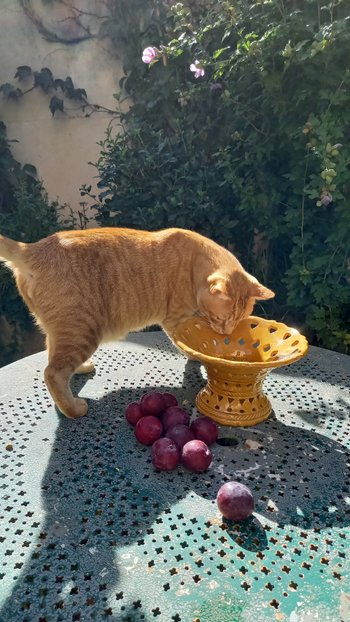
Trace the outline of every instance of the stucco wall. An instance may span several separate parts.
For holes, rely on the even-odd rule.
[[[43,67],[48,67],[56,79],[71,76],[75,86],[86,90],[89,101],[115,110],[114,93],[118,92],[118,82],[122,75],[121,63],[109,48],[107,39],[100,39],[94,36],[78,43],[65,43],[64,41],[78,39],[88,32],[97,33],[101,20],[86,13],[101,15],[107,11],[103,2],[96,0],[74,0],[71,4],[85,13],[81,13],[78,20],[73,9],[56,2],[45,3],[41,0],[0,0],[0,84],[8,82],[25,89],[31,86],[31,81],[22,84],[13,78],[19,65],[28,65],[37,72]],[[96,160],[99,153],[97,142],[103,138],[106,127],[112,117],[104,112],[98,112],[87,118],[76,108],[80,105],[76,101],[66,102],[67,113],[56,112],[53,118],[49,109],[50,96],[35,89],[17,100],[8,101],[0,94],[0,118],[6,125],[9,139],[18,140],[13,145],[13,154],[22,164],[30,163],[36,166],[51,199],[59,199],[60,203],[68,202],[75,211],[82,200],[78,189],[82,183],[90,183],[94,186],[95,169],[87,163]],[[45,32],[54,32],[61,41],[46,41]]]

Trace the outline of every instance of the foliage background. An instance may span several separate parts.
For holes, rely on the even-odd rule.
[[[277,292],[275,300],[256,310],[300,327],[312,343],[348,353],[350,346],[350,219],[349,200],[350,178],[350,94],[350,24],[346,0],[215,0],[175,3],[168,0],[110,0],[103,4],[108,11],[100,23],[99,37],[111,40],[116,56],[123,58],[124,70],[119,92],[115,95],[119,134],[110,123],[100,143],[100,157],[94,164],[98,178],[99,194],[92,194],[90,186],[83,186],[80,193],[93,204],[98,224],[155,229],[168,226],[190,227],[212,238],[236,253],[246,268]],[[13,159],[3,126],[0,135],[0,231],[15,238],[33,241],[62,227],[79,226],[75,218],[62,223],[59,203],[49,201],[42,184],[37,180],[32,166],[22,167]],[[0,268],[0,314],[14,325],[13,341],[0,353],[0,364],[12,360],[21,353],[21,329],[30,322],[6,269]],[[141,62],[143,48],[155,45],[160,51],[159,60],[150,67]],[[189,68],[195,59],[204,67],[205,75],[197,80]],[[123,103],[125,96],[133,101],[126,113]]]
[[[104,27],[123,49],[125,76],[120,85],[133,98],[134,104],[126,114],[120,113],[121,135],[107,130],[96,167],[98,173],[100,194],[92,196],[99,224],[132,226],[150,229],[173,225],[196,229],[232,249],[247,268],[277,292],[276,301],[264,308],[275,317],[300,326],[313,343],[347,352],[350,345],[350,273],[349,269],[350,213],[349,204],[350,122],[350,35],[347,3],[321,0],[243,0],[198,4],[132,0],[120,3]],[[162,51],[160,60],[148,67],[141,62],[142,49],[150,45]],[[195,58],[204,66],[205,76],[196,80],[188,69]],[[85,186],[81,193],[92,195]]]
[[[7,138],[5,125],[0,121],[0,230],[2,234],[20,240],[32,242],[58,230],[60,226],[60,207],[57,202],[50,202],[41,182],[37,180],[35,168],[29,164],[22,166],[14,159],[11,150],[11,144]],[[0,267],[0,364],[6,364],[21,356],[23,349],[23,341],[27,332],[34,336],[31,330],[32,322],[25,306],[18,294],[13,278],[9,270],[1,262]]]

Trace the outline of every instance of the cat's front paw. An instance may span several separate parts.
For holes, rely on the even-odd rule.
[[[77,374],[86,374],[94,371],[95,370],[95,366],[92,360],[90,359],[83,363],[76,369],[74,373]]]

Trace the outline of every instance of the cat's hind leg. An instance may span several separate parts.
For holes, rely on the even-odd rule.
[[[92,359],[87,359],[89,360],[84,361],[78,368],[74,370],[74,374],[85,374],[90,373],[95,370],[95,365]],[[46,347],[48,355],[48,359],[50,360],[50,340],[48,335],[46,335]]]
[[[88,408],[87,402],[80,398],[75,398],[72,393],[70,386],[70,380],[75,371],[82,367],[86,363],[92,363],[88,360],[97,347],[98,342],[87,344],[87,340],[82,337],[81,341],[75,337],[68,339],[66,334],[61,340],[56,334],[54,341],[50,338],[48,346],[49,363],[45,370],[44,377],[49,391],[58,409],[66,416],[73,419],[86,415]]]

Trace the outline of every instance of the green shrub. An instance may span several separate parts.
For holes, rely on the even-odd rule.
[[[57,202],[50,202],[42,185],[36,178],[34,166],[29,165],[21,166],[13,157],[4,124],[0,122],[0,232],[4,235],[28,242],[33,242],[59,229],[59,207]],[[21,351],[23,335],[32,325],[29,314],[17,291],[13,277],[9,270],[1,262],[0,267],[0,320],[5,321],[12,334],[11,341],[0,334],[0,366],[8,363],[21,356]]]
[[[137,0],[118,3],[118,10],[126,13],[124,44],[125,76],[121,82],[134,101],[127,113],[120,112],[120,134],[108,129],[97,164],[100,194],[93,197],[98,221],[104,225],[121,225],[155,229],[171,225],[196,229],[232,249],[249,269],[278,293],[269,310],[274,316],[299,325],[313,343],[344,351],[350,347],[350,275],[349,268],[350,212],[349,208],[350,174],[350,72],[346,65],[350,54],[350,34],[346,3],[321,0],[256,0],[219,0],[193,15],[188,6],[153,0],[142,3],[146,10],[142,13]],[[160,50],[158,60],[149,67],[141,61],[142,49],[154,45]],[[196,79],[189,68],[196,59],[206,74]],[[104,25],[111,35],[117,32],[117,20]],[[81,194],[90,194],[91,189],[83,186]]]

